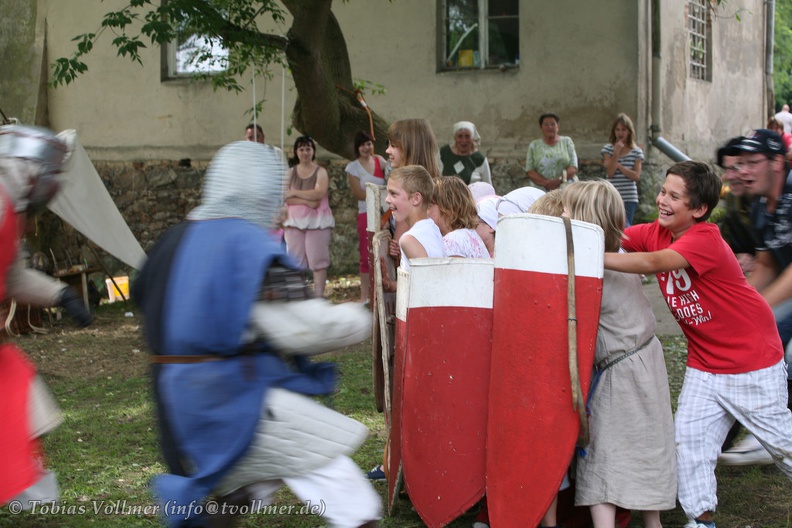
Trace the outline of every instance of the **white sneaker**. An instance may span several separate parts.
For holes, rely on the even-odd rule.
[[[719,457],[718,462],[724,465],[768,465],[773,463],[772,457],[752,434],[748,434],[742,441],[730,449],[722,453]]]
[[[687,523],[685,524],[683,528],[716,528],[714,522],[707,523],[695,520],[696,519],[689,519]]]

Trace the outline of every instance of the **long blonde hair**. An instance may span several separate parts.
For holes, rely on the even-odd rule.
[[[569,185],[562,190],[561,199],[565,210],[570,218],[598,225],[604,230],[605,240],[605,251],[610,252],[617,252],[620,247],[626,218],[624,203],[618,191],[610,182],[599,179],[577,182]]]
[[[404,119],[391,123],[388,132],[388,139],[390,144],[398,148],[404,153],[404,165],[418,165],[424,167],[433,178],[438,178],[441,174],[439,162],[439,150],[435,135],[429,122],[424,119]]]
[[[615,145],[617,140],[615,131],[618,124],[622,124],[628,131],[627,145],[631,148],[635,148],[636,145],[635,140],[635,128],[632,121],[628,115],[624,113],[617,114],[617,116],[611,127],[609,141],[611,144]]]

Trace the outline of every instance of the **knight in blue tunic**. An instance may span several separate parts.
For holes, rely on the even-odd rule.
[[[145,336],[152,355],[153,377],[162,449],[169,473],[155,477],[153,488],[169,526],[214,526],[206,500],[210,496],[241,496],[244,503],[268,504],[275,490],[284,484],[333,526],[346,527],[374,526],[381,513],[380,498],[348,456],[365,440],[366,430],[362,425],[310,399],[334,391],[337,376],[333,364],[310,361],[306,356],[364,341],[369,334],[370,314],[352,303],[337,306],[322,299],[312,299],[293,262],[271,233],[282,208],[284,162],[279,150],[265,144],[241,141],[222,147],[208,167],[201,204],[188,215],[188,220],[165,233],[152,251],[133,287],[132,294],[145,316]]]

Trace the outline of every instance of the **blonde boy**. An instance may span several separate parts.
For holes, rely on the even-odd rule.
[[[792,480],[792,414],[786,407],[786,370],[781,343],[771,309],[755,289],[748,284],[736,259],[715,225],[705,222],[719,201],[721,182],[707,164],[689,161],[675,164],[667,172],[666,179],[657,198],[658,220],[626,229],[623,246],[629,254],[605,253],[605,268],[623,272],[657,274],[659,287],[688,340],[687,368],[675,418],[678,474],[679,500],[689,520],[685,528],[713,527],[712,514],[717,505],[715,467],[723,440],[737,418],[772,455],[777,466]]]
[[[399,239],[401,254],[400,266],[407,271],[410,267],[409,260],[413,258],[428,257],[445,257],[442,234],[436,224],[429,218],[428,209],[434,193],[434,185],[432,177],[423,167],[416,165],[409,165],[392,170],[390,174],[387,185],[388,195],[386,199],[396,223],[404,221],[409,229]]]

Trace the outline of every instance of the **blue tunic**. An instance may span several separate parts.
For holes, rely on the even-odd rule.
[[[189,364],[180,363],[159,365],[155,370],[155,392],[162,432],[163,447],[171,474],[156,476],[153,482],[155,493],[171,526],[190,526],[195,520],[195,509],[188,506],[200,504],[244,453],[250,444],[261,414],[262,399],[268,387],[279,387],[309,395],[327,394],[334,389],[336,378],[333,364],[311,362],[299,357],[287,362],[265,343],[257,344],[254,353],[245,353],[242,337],[268,268],[276,261],[293,268],[292,262],[271,235],[254,224],[238,218],[186,222],[165,235],[152,252],[133,288],[133,294],[146,318],[146,337],[152,353],[164,355],[196,355],[209,354],[229,356],[226,360]]]

